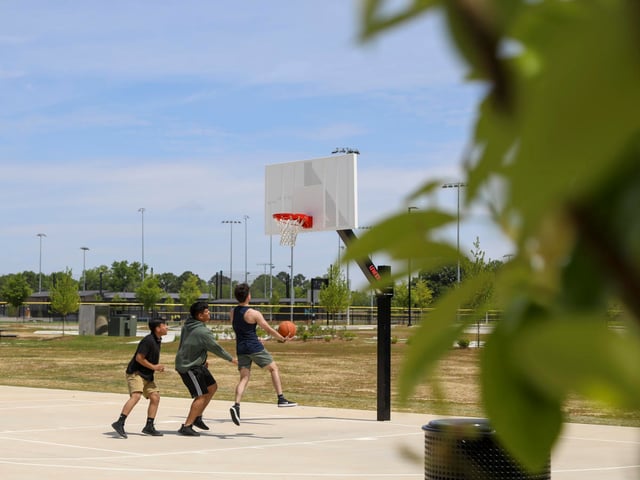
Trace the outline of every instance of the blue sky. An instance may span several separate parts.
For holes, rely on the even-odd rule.
[[[144,260],[156,273],[193,271],[206,280],[220,270],[228,274],[231,253],[229,225],[221,221],[247,219],[246,262],[250,276],[263,273],[263,263],[274,262],[274,273],[290,269],[290,249],[264,235],[264,170],[266,165],[328,156],[337,146],[359,149],[358,188],[360,226],[367,225],[408,207],[406,196],[427,179],[460,180],[460,156],[470,136],[480,88],[462,82],[465,73],[449,46],[440,20],[432,14],[364,45],[357,41],[358,3],[344,0],[246,2],[198,1],[69,1],[1,0],[0,15],[0,274],[39,269],[39,232],[48,235],[42,239],[42,272],[47,273],[71,268],[76,278],[81,275],[85,245],[87,269],[119,260],[141,261],[142,217],[139,208],[144,207]],[[300,235],[294,251],[294,274],[321,276],[338,256],[339,240],[335,232]],[[489,258],[500,259],[511,250],[482,210],[465,211],[460,233],[461,250],[468,252],[477,236]],[[243,276],[245,260],[244,224],[233,227],[233,279]],[[456,212],[456,190],[444,188],[432,202]],[[443,234],[455,241],[455,229]],[[354,283],[365,282],[353,273]]]

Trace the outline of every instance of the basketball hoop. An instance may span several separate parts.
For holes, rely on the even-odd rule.
[[[285,246],[295,246],[297,235],[302,229],[311,228],[313,224],[313,217],[305,214],[297,213],[276,213],[272,216],[279,226],[280,234],[280,245]]]

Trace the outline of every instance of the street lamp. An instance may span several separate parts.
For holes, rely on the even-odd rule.
[[[230,280],[230,294],[229,298],[233,298],[232,271],[233,248],[233,225],[243,223],[237,220],[223,220],[221,223],[230,225],[230,272],[229,276]]]
[[[454,183],[449,183],[442,185],[442,188],[457,188],[457,283],[459,284],[461,279],[460,276],[460,247],[459,243],[460,229],[460,190],[462,187],[466,187],[466,184],[461,182],[456,182]]]
[[[142,207],[137,210],[141,213],[141,231],[142,253],[142,262],[141,266],[142,274],[142,280],[144,283],[145,273],[144,252],[144,213],[146,209]]]
[[[409,255],[408,262],[408,317],[408,321],[407,325],[412,327],[412,314],[411,291],[411,258]],[[418,207],[412,206],[408,206],[408,214],[411,214],[412,210],[418,209]]]
[[[90,249],[87,247],[81,247],[81,250],[83,250],[83,291],[86,291],[86,252]]]
[[[41,268],[42,260],[42,237],[46,237],[46,234],[42,233],[38,233],[37,235],[39,238],[39,278],[38,291],[40,292],[42,291],[41,278],[42,266]]]
[[[248,283],[247,279],[248,275],[247,260],[247,221],[250,217],[248,215],[244,215],[243,217],[244,221],[244,259],[245,260],[244,265],[244,283]]]

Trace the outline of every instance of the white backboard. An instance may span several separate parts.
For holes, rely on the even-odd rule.
[[[265,173],[265,234],[270,235],[280,234],[277,223],[273,219],[273,213],[304,213],[313,217],[313,227],[301,232],[338,230],[358,228],[357,197],[357,154],[346,154],[308,160],[277,164],[267,165]]]

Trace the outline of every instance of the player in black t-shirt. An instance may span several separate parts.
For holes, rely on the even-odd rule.
[[[149,400],[146,425],[142,430],[143,434],[154,436],[162,436],[163,434],[155,429],[154,424],[155,417],[159,406],[160,396],[159,390],[154,381],[154,372],[164,372],[165,366],[159,363],[160,357],[161,337],[167,333],[168,329],[165,319],[152,319],[149,323],[149,328],[151,332],[140,341],[134,354],[126,369],[126,378],[130,397],[124,405],[119,419],[111,425],[120,437],[128,438],[124,428],[125,421],[127,417],[139,401],[142,395]]]

